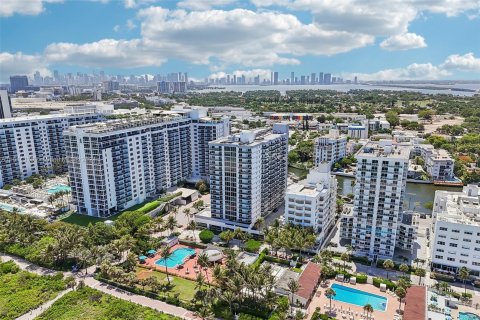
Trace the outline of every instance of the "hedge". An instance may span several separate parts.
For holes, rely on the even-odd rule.
[[[277,263],[290,266],[290,262],[287,260],[276,257],[269,256],[265,256],[265,260],[271,262]]]
[[[363,274],[359,274],[355,276],[356,278],[357,283],[362,284],[368,283],[367,282],[368,276]]]
[[[430,278],[442,281],[449,282],[453,282],[455,281],[455,277],[451,275],[448,275],[437,273],[432,272],[430,276]]]
[[[179,238],[179,243],[183,245],[189,246],[194,248],[205,249],[207,248],[207,245],[191,241],[184,240],[180,240]]]
[[[263,318],[261,318],[251,315],[243,313],[240,313],[238,319],[241,320],[257,320],[257,319],[261,320]]]
[[[257,259],[256,259],[252,265],[253,268],[257,268],[262,264],[265,259],[267,255],[268,251],[267,249],[264,249],[259,255]]]
[[[391,281],[387,279],[379,278],[373,278],[373,285],[379,288],[382,283],[386,285],[387,289],[394,291],[396,288],[397,287],[396,284]]]
[[[202,230],[199,235],[200,240],[204,243],[210,243],[214,237],[214,233],[212,231],[208,230]]]
[[[259,249],[262,243],[261,242],[256,240],[250,239],[245,244],[245,250],[249,252],[258,252]]]

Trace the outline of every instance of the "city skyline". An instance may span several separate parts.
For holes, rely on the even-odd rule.
[[[337,8],[321,2],[309,4],[298,1],[271,1],[264,3],[257,1],[180,1],[176,2],[142,1],[110,1],[58,2],[35,0],[26,5],[18,1],[6,2],[0,10],[1,35],[0,54],[0,82],[5,83],[10,75],[27,73],[31,78],[36,70],[47,75],[53,75],[53,69],[65,73],[104,71],[109,74],[165,74],[181,70],[189,74],[191,79],[220,78],[228,74],[246,74],[246,78],[258,75],[265,78],[272,72],[279,72],[279,79],[288,79],[290,71],[307,75],[324,70],[345,79],[352,79],[355,75],[364,80],[446,79],[477,79],[480,66],[479,5],[476,1],[451,2],[440,1],[430,4],[424,1],[398,2],[387,9],[375,2],[365,4],[360,1],[351,1],[348,12],[341,6]],[[42,26],[41,36],[33,31]]]

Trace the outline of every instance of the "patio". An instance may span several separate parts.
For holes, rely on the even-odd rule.
[[[319,307],[322,313],[327,313],[330,309],[330,301],[324,294],[326,289],[330,287],[334,283],[344,286],[360,290],[387,298],[387,305],[385,311],[374,310],[369,316],[369,319],[384,320],[391,320],[395,319],[396,311],[399,305],[399,301],[395,298],[387,293],[381,292],[379,288],[369,284],[357,284],[353,285],[349,283],[340,282],[334,280],[330,280],[327,286],[321,284],[308,307],[309,319],[317,307]],[[332,299],[332,308],[333,312],[332,316],[340,320],[346,319],[350,320],[365,319],[363,307],[352,304],[339,301]]]
[[[203,251],[202,249],[194,248],[179,244],[177,244],[170,248],[170,253],[177,249],[184,248],[190,248],[195,250],[195,257],[192,258],[188,257],[184,260],[183,267],[172,267],[174,268],[167,267],[169,274],[174,275],[188,279],[195,280],[200,272],[211,282],[212,281],[213,265],[205,270],[198,265],[198,257]],[[164,273],[166,268],[162,265],[158,265],[154,262],[162,258],[159,253],[155,253],[155,254],[145,258],[145,263],[139,265],[144,266]],[[223,259],[215,263],[223,264]]]

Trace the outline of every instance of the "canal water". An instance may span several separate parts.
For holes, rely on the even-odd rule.
[[[434,200],[435,192],[437,190],[448,190],[456,192],[461,191],[462,187],[436,186],[432,184],[425,184],[407,183],[407,187],[405,199],[405,209],[413,210],[420,212],[431,213],[431,210],[424,208],[424,203]],[[353,192],[355,179],[350,177],[337,176],[338,190],[338,194],[347,195]],[[306,171],[303,170],[289,167],[289,172],[299,176]]]

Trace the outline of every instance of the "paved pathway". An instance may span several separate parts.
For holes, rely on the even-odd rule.
[[[190,311],[184,308],[171,305],[161,301],[128,292],[115,287],[103,283],[94,279],[92,273],[95,269],[95,267],[90,267],[87,271],[86,277],[82,271],[75,275],[70,272],[64,272],[64,276],[74,275],[77,280],[84,280],[85,284],[90,287],[124,300],[128,301],[172,315],[188,320],[200,319]],[[14,260],[21,269],[40,275],[52,275],[58,272],[56,271],[38,266],[20,258],[8,254],[0,253],[0,261]],[[45,306],[37,315],[46,310],[58,297],[46,303],[39,308]],[[26,318],[21,318],[22,320],[31,319],[28,314],[25,314]],[[61,293],[65,294],[67,290],[66,290]],[[33,310],[37,311],[38,309]]]
[[[45,311],[55,302],[69,292],[73,290],[71,289],[66,289],[58,294],[55,298],[41,305],[37,308],[17,318],[16,320],[32,320],[39,316],[40,315]]]

